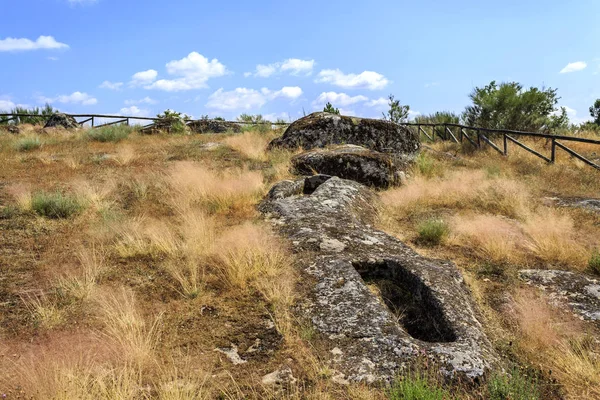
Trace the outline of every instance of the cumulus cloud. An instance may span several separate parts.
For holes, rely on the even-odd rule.
[[[107,89],[117,91],[121,90],[124,84],[122,83],[124,82],[116,82],[104,81],[100,86],[99,84],[99,88]]]
[[[166,65],[167,73],[175,77],[174,79],[164,79],[156,80],[157,74],[155,70],[150,70],[135,74],[133,79],[134,85],[141,85],[148,89],[154,89],[172,92],[199,89],[207,87],[206,82],[211,78],[223,76],[229,73],[226,67],[216,59],[210,60],[197,52],[193,52],[182,59],[170,61]]]
[[[8,111],[14,108],[15,108],[16,104],[9,100],[4,100],[0,99],[0,111]]]
[[[320,72],[315,82],[320,83],[327,83],[344,88],[351,89],[362,89],[377,90],[385,88],[389,84],[389,80],[383,75],[373,71],[365,71],[359,74],[346,74],[338,69],[327,69]]]
[[[41,103],[54,103],[73,104],[90,105],[94,105],[98,103],[97,99],[93,97],[86,93],[78,92],[78,91],[68,95],[60,95],[54,98],[42,97],[38,99]]]
[[[145,71],[141,71],[134,74],[130,82],[130,86],[136,87],[141,86],[152,84],[156,79],[158,75],[158,71],[151,69]]]
[[[281,97],[293,100],[301,96],[303,92],[300,87],[284,87],[280,90],[276,91],[272,91],[266,88],[259,90],[244,88],[237,88],[231,91],[225,91],[221,88],[209,96],[207,107],[222,110],[243,110],[258,109],[268,102]]]
[[[328,102],[332,103],[335,106],[342,106],[342,107],[362,102],[366,102],[369,100],[366,96],[360,95],[354,96],[350,96],[346,93],[326,92],[322,92],[318,97],[313,103],[314,107],[320,106],[324,106]]]
[[[150,115],[150,111],[146,109],[141,109],[136,106],[132,106],[130,107],[125,107],[120,109],[120,111],[121,115],[132,116],[136,116],[145,117]]]
[[[39,36],[35,41],[25,38],[13,38],[9,37],[5,39],[0,39],[0,52],[19,51],[28,51],[44,49],[68,49],[69,47],[67,44],[56,41],[53,36]]]
[[[145,104],[156,104],[159,102],[155,100],[147,96],[147,97],[144,98],[139,100],[125,100],[125,105]]]
[[[389,99],[381,97],[377,99],[372,99],[365,104],[369,107],[378,108],[387,108],[389,104]]]
[[[304,60],[295,58],[291,58],[283,61],[266,65],[260,64],[256,66],[255,72],[248,72],[244,73],[245,77],[253,76],[266,78],[279,73],[288,73],[292,75],[311,75],[315,64],[315,60]]]
[[[587,63],[582,61],[576,61],[578,62],[569,63],[559,72],[562,73],[568,73],[580,71],[586,68],[587,67]]]

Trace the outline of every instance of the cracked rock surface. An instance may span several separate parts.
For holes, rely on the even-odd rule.
[[[583,320],[593,321],[600,325],[600,281],[582,274],[568,271],[531,269],[519,271],[519,275],[522,280],[543,290],[549,295],[551,300],[558,306],[567,306]]]
[[[380,188],[387,188],[399,181],[398,173],[406,167],[406,163],[396,160],[392,155],[371,150],[355,145],[343,145],[325,149],[314,149],[296,156],[291,161],[294,174],[303,175],[324,174],[352,180],[370,186]]]
[[[299,306],[298,311],[311,320],[315,328],[329,341],[331,362],[338,381],[390,381],[403,369],[423,356],[436,361],[443,373],[452,378],[478,379],[496,364],[497,358],[481,326],[475,306],[457,268],[451,262],[424,258],[395,238],[373,228],[377,199],[373,192],[356,182],[333,177],[324,180],[313,192],[304,195],[304,180],[280,182],[274,186],[259,208],[281,233],[289,239],[299,256],[300,266],[310,282],[310,293]]]

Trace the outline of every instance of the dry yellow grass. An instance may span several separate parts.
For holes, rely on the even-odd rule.
[[[265,190],[262,174],[257,171],[250,171],[242,169],[236,170],[216,171],[197,163],[185,161],[175,163],[170,172],[169,183],[174,193],[172,199],[174,207],[183,212],[191,208],[195,205],[200,205],[208,211],[214,213],[239,212],[243,214],[251,214],[254,206]]]
[[[223,142],[230,147],[243,154],[249,158],[260,161],[267,161],[268,155],[266,149],[269,142],[272,138],[271,136],[255,131],[248,131],[241,134],[227,137]]]
[[[66,294],[82,301],[90,299],[94,293],[100,277],[108,268],[106,264],[105,255],[102,249],[97,250],[94,248],[90,249],[81,249],[78,256],[80,268],[79,273],[60,276],[57,280],[56,286],[62,290]]]
[[[58,307],[59,306],[44,293],[42,292],[38,294],[30,294],[22,295],[21,298],[30,313],[37,324],[44,329],[52,329],[60,325],[64,322],[65,316],[64,310]]]
[[[159,323],[161,316],[157,315],[150,321],[146,321],[137,309],[134,295],[130,290],[122,289],[101,295],[96,298],[99,317],[104,325],[103,333],[117,348],[119,358],[140,367],[150,362],[154,357],[154,352],[159,336]]]

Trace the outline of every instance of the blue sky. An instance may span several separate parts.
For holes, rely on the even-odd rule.
[[[377,118],[385,108],[385,99],[391,92],[415,113],[425,114],[441,110],[463,111],[473,86],[482,86],[492,81],[517,81],[525,85],[559,88],[560,102],[575,123],[589,118],[588,108],[600,94],[600,4],[597,0],[559,1],[508,0],[500,2],[467,0],[449,1],[286,1],[280,0],[230,1],[173,0],[166,2],[135,0],[0,0],[2,19],[0,26],[0,109],[20,104],[34,107],[48,101],[61,110],[74,113],[113,113],[150,116],[169,108],[198,117],[205,115],[234,118],[242,112],[292,119],[321,108],[328,100],[348,114]]]

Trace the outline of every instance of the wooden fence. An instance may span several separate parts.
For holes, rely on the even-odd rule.
[[[565,142],[576,142],[597,145],[600,158],[600,140],[589,139],[572,136],[565,136],[542,133],[472,127],[456,124],[401,123],[403,126],[416,128],[416,132],[431,141],[441,140],[450,141],[457,143],[461,143],[466,140],[477,148],[487,145],[504,156],[508,156],[509,152],[509,143],[512,143],[542,159],[549,163],[554,163],[556,158],[557,149],[563,150],[571,156],[600,171],[600,165],[578,153],[566,145]],[[521,142],[516,137],[524,137],[541,138],[549,140],[551,143],[549,156],[544,155]],[[494,143],[495,138],[502,139],[502,144],[498,144]]]
[[[577,142],[598,145],[598,150],[600,154],[600,140],[581,138],[574,136],[565,136],[542,133],[475,127],[449,123],[445,124],[419,123],[401,123],[400,125],[410,128],[416,128],[416,133],[422,135],[430,141],[443,140],[461,143],[466,140],[477,148],[487,145],[504,156],[508,155],[508,144],[512,143],[542,159],[549,163],[555,163],[557,149],[563,150],[571,156],[600,171],[600,165],[578,153],[563,143],[566,142]],[[126,116],[94,114],[66,114],[76,119],[83,118],[77,122],[81,125],[89,123],[93,129],[118,124],[124,124],[129,125],[131,120],[152,121],[141,129],[150,129],[163,119],[156,117]],[[516,137],[544,138],[551,141],[551,150],[549,156],[544,155],[521,142]],[[18,121],[18,118],[48,118],[52,115],[12,114],[0,114],[0,117],[8,118],[1,122]],[[219,121],[227,124],[283,126],[290,124],[288,123],[225,121]],[[116,121],[95,125],[96,119],[115,119]],[[493,136],[502,138],[502,144],[498,145],[489,137]],[[188,124],[201,120],[190,120],[184,120]]]

